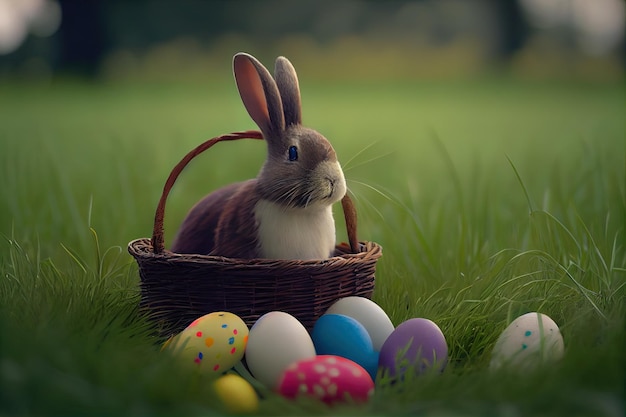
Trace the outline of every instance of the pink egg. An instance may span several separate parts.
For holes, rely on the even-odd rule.
[[[320,400],[328,404],[347,401],[366,402],[374,390],[374,382],[366,370],[351,360],[342,357],[331,355],[320,355],[298,361],[289,366],[282,376],[279,385],[278,392],[288,398],[295,398],[299,396],[309,396]]]

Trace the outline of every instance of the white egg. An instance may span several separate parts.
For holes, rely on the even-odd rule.
[[[273,311],[260,317],[250,330],[245,354],[246,362],[250,371],[255,378],[271,389],[277,388],[281,375],[292,363],[304,359],[314,357],[316,353],[311,337],[303,325],[293,316],[285,312]]]
[[[523,369],[529,369],[541,363],[553,361],[563,358],[564,344],[562,336],[556,323],[549,316],[539,313],[532,312],[523,315],[514,320],[503,332],[498,339],[493,349],[490,366],[494,369],[504,366],[511,366]]]
[[[370,336],[375,351],[379,351],[387,338],[393,332],[394,327],[390,319],[383,309],[375,303],[367,298],[355,296],[350,296],[338,300],[329,308],[325,314],[337,314],[351,317],[363,325]]]

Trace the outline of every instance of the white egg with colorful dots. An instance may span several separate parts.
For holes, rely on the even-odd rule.
[[[503,332],[498,339],[493,349],[490,366],[493,370],[504,366],[508,366],[523,369],[530,369],[541,363],[552,362],[562,358],[564,351],[564,342],[558,326],[548,315],[532,312],[516,318]]]
[[[227,312],[214,312],[198,318],[180,333],[168,341],[164,346],[164,350],[172,354],[186,365],[198,370],[204,374],[211,376],[218,377],[230,369],[243,358],[248,339],[249,329],[243,320],[235,314]]]

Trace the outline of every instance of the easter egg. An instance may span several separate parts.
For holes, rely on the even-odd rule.
[[[363,325],[351,317],[335,314],[325,314],[316,321],[311,335],[317,355],[334,355],[343,357],[351,360],[362,366],[370,375],[374,380],[378,367],[378,352],[374,351],[371,339],[367,331]]]
[[[543,314],[532,312],[516,318],[503,332],[498,339],[493,349],[490,367],[495,369],[505,365],[510,365],[514,367],[531,367],[543,362],[548,362],[560,359],[563,355],[564,349],[564,342],[558,326],[551,318]]]
[[[316,354],[312,340],[304,326],[293,316],[284,312],[274,311],[261,316],[251,328],[245,356],[247,365],[252,375],[269,388],[273,389],[277,387],[281,375],[290,364],[299,360],[312,357]]]
[[[389,336],[381,348],[379,360],[379,366],[388,372],[389,377],[402,377],[407,371],[412,370],[418,374],[422,373],[430,369],[443,370],[447,363],[448,348],[444,335],[438,326],[430,320],[423,318],[414,318],[401,323]]]
[[[370,337],[375,351],[380,351],[384,342],[395,328],[390,319],[383,309],[374,302],[364,297],[351,296],[342,298],[335,302],[326,312],[326,314],[338,314],[348,316],[353,318],[363,325]]]
[[[220,399],[226,411],[232,414],[244,414],[249,415],[257,412],[259,405],[259,399],[255,390],[244,378],[234,374],[227,374],[218,378],[213,385],[215,392]]]
[[[198,318],[180,333],[168,341],[164,349],[188,365],[208,375],[217,377],[230,369],[243,358],[249,332],[247,325],[237,315],[227,312],[214,312]]]
[[[367,371],[354,362],[342,357],[330,355],[320,355],[315,357],[305,359],[295,362],[286,369],[279,382],[278,392],[288,398],[296,398],[300,396],[306,396],[318,399],[328,404],[350,401],[357,402],[366,402],[374,391],[374,383]]]

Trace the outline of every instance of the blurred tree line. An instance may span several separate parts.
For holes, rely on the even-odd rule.
[[[98,75],[106,58],[120,49],[139,54],[157,45],[182,37],[192,39],[207,49],[224,37],[238,35],[253,40],[255,45],[268,45],[280,38],[304,36],[322,47],[344,37],[363,37],[386,41],[391,45],[411,39],[426,40],[432,48],[445,46],[454,40],[476,38],[484,47],[482,58],[495,63],[508,60],[528,42],[530,27],[520,1],[496,0],[390,0],[386,1],[364,0],[322,0],[316,1],[294,0],[231,0],[183,0],[174,2],[163,0],[59,0],[62,18],[60,27],[52,36],[45,38],[29,37],[18,50],[0,57],[0,70],[6,74],[18,73],[25,68],[47,68],[51,73],[76,74],[92,77]]]

